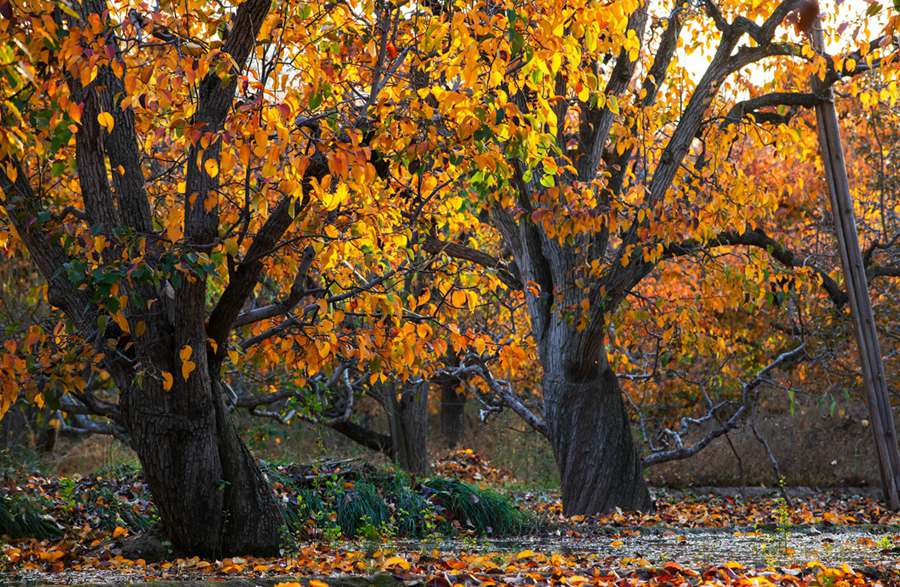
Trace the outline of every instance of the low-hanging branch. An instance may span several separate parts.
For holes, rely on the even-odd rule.
[[[770,236],[763,230],[757,228],[740,233],[736,231],[725,231],[706,241],[691,239],[667,245],[663,251],[662,259],[671,259],[716,247],[746,245],[766,250],[772,258],[788,268],[808,268],[821,279],[822,286],[836,307],[841,309],[848,301],[847,292],[824,270],[804,259]],[[865,269],[870,280],[876,277],[900,275],[900,267],[876,265],[872,263],[872,255],[868,255]]]
[[[805,342],[792,350],[784,352],[756,374],[751,380],[743,385],[741,404],[729,418],[707,433],[694,444],[685,445],[685,437],[692,427],[699,426],[717,418],[718,411],[732,402],[721,402],[711,405],[707,413],[699,418],[682,417],[678,431],[667,428],[662,431],[672,442],[674,448],[653,450],[643,458],[643,465],[654,465],[670,461],[683,459],[693,456],[703,449],[715,439],[740,425],[744,417],[752,407],[756,398],[755,390],[768,381],[769,377],[776,368],[787,366],[801,358],[805,351]]]

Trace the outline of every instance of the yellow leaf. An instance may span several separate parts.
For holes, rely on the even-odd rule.
[[[166,235],[170,241],[175,242],[179,240],[182,236],[181,217],[180,210],[174,206],[168,212],[165,223]]]
[[[117,538],[128,535],[128,531],[125,527],[118,526],[114,529],[113,534],[112,533],[113,538]]]
[[[457,290],[453,292],[451,297],[451,301],[453,305],[459,307],[465,305],[467,302],[467,296],[465,292],[461,290]]]
[[[47,551],[41,551],[38,556],[43,560],[52,562],[57,560],[65,556],[65,552],[58,550],[51,550]]]
[[[215,178],[219,174],[219,169],[218,164],[216,160],[209,158],[204,163],[204,168],[206,172],[211,178]]]
[[[192,355],[192,345],[184,345],[179,352],[179,356],[182,361],[186,361],[190,359]]]
[[[519,552],[516,556],[516,560],[522,560],[527,559],[532,557],[536,554],[535,551],[531,550],[524,550]]]
[[[106,128],[107,132],[111,132],[114,127],[114,120],[112,115],[108,112],[100,112],[97,116],[98,123],[105,128]]]
[[[74,122],[79,123],[81,122],[81,110],[77,103],[69,103],[67,108],[67,112],[69,116]]]
[[[163,387],[164,391],[169,391],[173,387],[174,379],[171,373],[166,371],[162,371]]]
[[[315,579],[313,579],[308,582],[309,587],[329,587],[328,584],[323,581]]]

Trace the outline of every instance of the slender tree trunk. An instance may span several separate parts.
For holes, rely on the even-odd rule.
[[[851,195],[832,89],[825,90],[825,98],[816,107],[820,147],[828,185],[835,228],[857,342],[866,394],[879,461],[884,498],[889,507],[895,511],[900,509],[900,454],[878,335],[869,294],[864,262],[860,249]],[[810,34],[813,47],[820,55],[826,52],[820,18],[816,18]],[[822,92],[818,79],[813,77],[812,83],[814,91]]]
[[[423,474],[429,471],[429,463],[427,445],[427,404],[429,385],[427,381],[419,384],[405,384],[400,393],[390,389],[385,392],[385,406],[387,410],[393,451],[393,460],[405,470],[415,474]]]
[[[274,555],[278,553],[282,520],[281,513],[267,482],[254,459],[235,432],[214,379],[207,376],[204,391],[199,397],[187,397],[178,386],[165,392],[157,381],[147,378],[142,388],[130,390],[126,395],[125,408],[126,425],[166,531],[175,548],[182,552],[215,558],[239,554]]]
[[[573,381],[564,375],[546,372],[543,381],[544,406],[548,435],[552,444],[560,476],[563,507],[566,515],[603,513],[617,508],[642,511],[652,509],[652,502],[642,474],[640,457],[632,438],[631,428],[615,374],[608,367],[600,373],[584,381]]]
[[[459,385],[456,381],[441,384],[441,399],[440,414],[441,434],[447,448],[453,449],[458,446],[463,434],[465,423],[464,417],[465,401],[465,395],[457,390]]]

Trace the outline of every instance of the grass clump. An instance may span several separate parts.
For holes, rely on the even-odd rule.
[[[61,537],[64,532],[52,517],[43,513],[48,505],[24,496],[15,496],[0,494],[0,535],[7,536],[13,539],[23,538],[54,539]]]
[[[535,517],[519,509],[511,499],[496,492],[481,489],[454,479],[435,477],[420,482],[405,473],[368,467],[357,471],[293,474],[286,468],[275,469],[269,473],[285,507],[285,515],[291,534],[298,538],[324,537],[328,539],[350,538],[381,539],[394,537],[413,538],[468,535],[500,537],[527,533],[539,527]]]
[[[507,536],[528,533],[536,528],[538,522],[516,506],[509,498],[491,490],[483,490],[458,480],[436,477],[426,481],[423,485],[433,493],[432,502],[443,508],[445,512],[444,517],[451,521],[456,520],[465,528],[471,529],[476,535]]]

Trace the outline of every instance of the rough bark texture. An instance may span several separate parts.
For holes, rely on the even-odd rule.
[[[400,393],[387,391],[385,398],[393,449],[392,459],[403,469],[415,474],[423,474],[429,471],[429,463],[427,445],[427,403],[429,383],[406,384]]]
[[[200,400],[185,405],[177,388],[167,392],[154,383],[129,393],[125,411],[127,427],[168,536],[177,550],[210,557],[244,554],[274,555],[278,552],[282,516],[268,484],[257,464],[237,435],[223,406],[220,394],[213,393],[212,385]]]
[[[465,395],[458,392],[458,384],[454,382],[441,385],[441,399],[440,414],[441,434],[447,448],[456,448],[459,444],[463,434],[465,423],[464,417]]]
[[[607,367],[601,374],[584,381],[570,381],[567,377],[554,374],[545,374],[543,384],[546,424],[560,474],[563,507],[565,515],[588,514],[611,511],[617,507],[626,510],[652,510],[652,501],[642,475],[640,457],[633,442],[630,425],[616,377]]]

